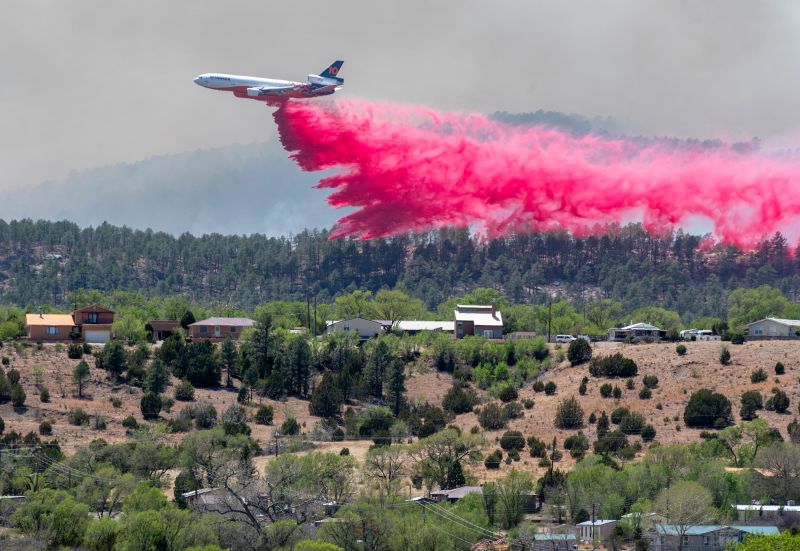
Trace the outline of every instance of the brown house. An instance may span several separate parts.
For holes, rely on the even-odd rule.
[[[171,320],[155,320],[148,322],[145,326],[145,330],[150,333],[154,341],[163,341],[176,332],[181,325],[179,321]]]
[[[113,338],[113,331],[114,311],[96,305],[92,305],[75,311],[70,314],[26,314],[26,325],[28,329],[27,339],[34,342],[86,342],[92,344],[104,344]]]
[[[256,322],[252,319],[246,318],[213,317],[196,322],[189,325],[190,336],[194,340],[210,340],[216,342],[221,341],[228,337],[238,339],[244,329],[255,326]]]

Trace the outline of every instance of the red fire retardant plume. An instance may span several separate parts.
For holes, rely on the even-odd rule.
[[[328,103],[287,101],[274,113],[283,145],[304,171],[338,169],[334,175],[322,178],[317,187],[335,189],[327,200],[333,207],[355,207],[355,211],[340,219],[332,237],[351,236],[370,238],[450,226],[471,227],[486,235],[496,236],[527,227],[539,230],[561,228],[581,236],[611,224],[641,220],[649,231],[666,230],[696,218],[712,222],[716,239],[749,249],[764,236],[780,231],[795,240],[800,219],[800,162],[755,152],[740,153],[726,146],[707,148],[595,136],[575,137],[559,130],[504,125],[481,115],[445,113],[421,107],[359,101]]]

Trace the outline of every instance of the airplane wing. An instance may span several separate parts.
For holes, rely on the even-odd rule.
[[[332,85],[324,86],[317,88],[316,88],[312,91],[316,94],[322,94],[335,91],[341,86],[337,84],[338,85]]]
[[[269,94],[273,92],[277,92],[293,90],[296,86],[261,86],[257,87],[252,87],[247,89],[249,95],[264,95]]]

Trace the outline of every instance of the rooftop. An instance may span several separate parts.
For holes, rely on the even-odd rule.
[[[623,330],[641,330],[656,331],[660,331],[661,329],[653,325],[646,323],[636,323],[620,328]]]
[[[599,526],[611,523],[617,522],[616,520],[610,519],[595,519],[594,523],[590,520],[577,524],[577,526],[593,526],[591,525]]]
[[[771,321],[775,323],[788,326],[800,326],[800,320],[788,319],[768,317],[756,321],[745,324],[745,326],[749,326],[766,321]]]
[[[74,326],[74,320],[71,314],[26,314],[26,325],[31,326]]]
[[[723,529],[729,528],[750,534],[767,535],[774,535],[779,534],[779,529],[775,526],[728,525],[706,525],[690,526],[684,532],[683,527],[666,524],[659,524],[655,526],[656,531],[665,535],[703,535]]]
[[[496,326],[503,327],[502,314],[492,306],[480,305],[457,305],[456,309],[454,313],[456,321],[470,321],[479,326]]]
[[[218,325],[223,326],[230,326],[251,327],[257,323],[253,320],[248,318],[234,317],[213,317],[190,324],[190,326],[199,326],[203,325],[210,326],[214,326]]]
[[[395,327],[404,331],[415,331],[438,330],[452,332],[454,329],[455,321],[434,321],[412,320],[401,320],[396,323]]]
[[[437,492],[433,492],[431,495],[445,496],[448,499],[460,499],[472,493],[482,493],[482,486],[463,486],[457,488],[446,490],[441,490]]]
[[[777,512],[781,511],[788,512],[800,512],[800,505],[776,505],[744,504],[744,505],[735,505],[737,511],[752,511]]]

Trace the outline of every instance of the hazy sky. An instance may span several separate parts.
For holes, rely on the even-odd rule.
[[[267,107],[195,86],[191,78],[202,72],[225,72],[301,80],[338,57],[346,61],[341,75],[347,82],[342,95],[424,104],[446,109],[484,112],[550,110],[612,116],[634,132],[731,138],[792,137],[800,125],[800,1],[632,0],[539,1],[465,0],[256,1],[142,0],[121,3],[104,0],[3,0],[0,15],[0,191],[64,177],[69,171],[202,148],[274,139],[274,126]]]

